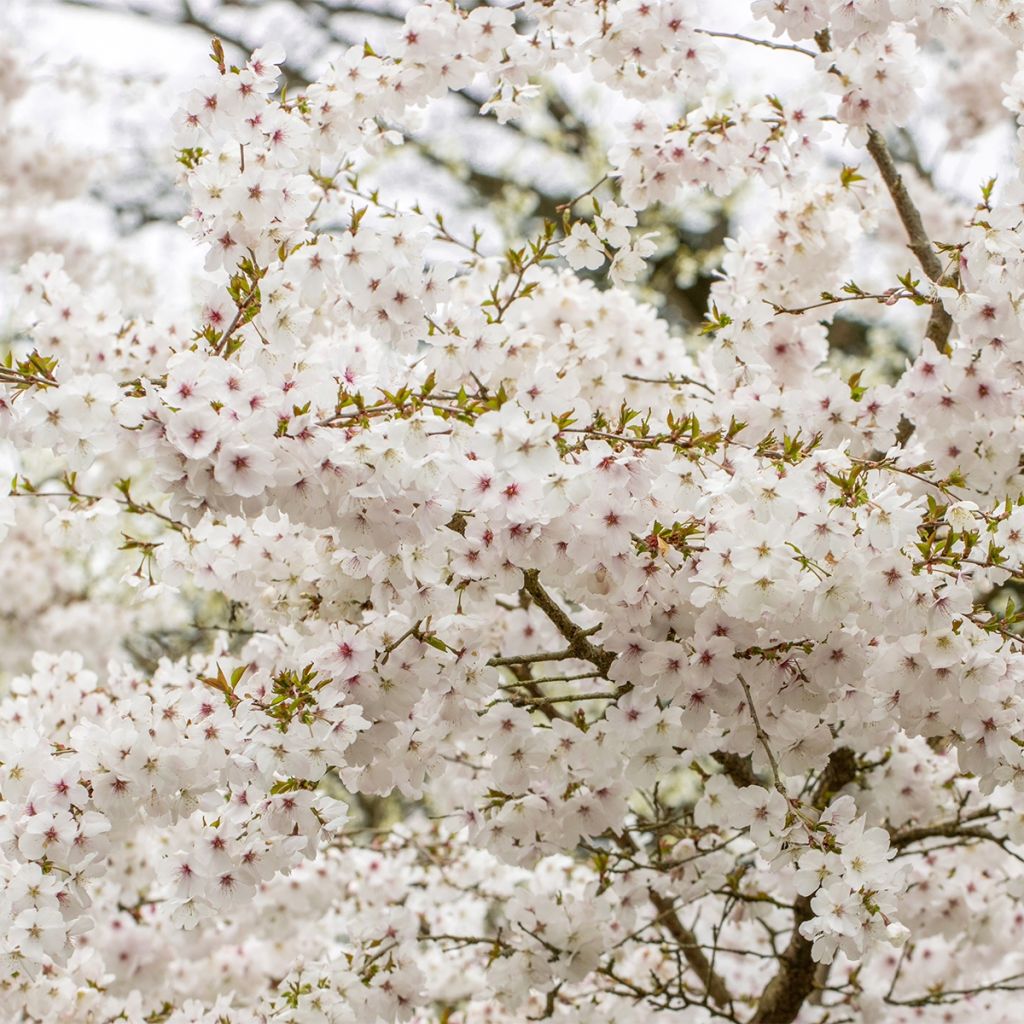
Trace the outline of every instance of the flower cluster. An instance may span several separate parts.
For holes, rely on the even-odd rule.
[[[126,309],[55,254],[36,254],[17,271],[15,333],[0,372],[0,424],[18,448],[16,478],[0,510],[2,566],[36,594],[0,605],[15,624],[45,615],[57,631],[0,702],[0,997],[10,1020],[244,1022],[609,1020],[788,1021],[943,1019],[945,1004],[967,999],[992,1021],[1012,1019],[1024,916],[1024,652],[1013,594],[1024,569],[1022,209],[1019,175],[944,214],[950,238],[932,239],[911,188],[886,137],[914,115],[926,52],[949,61],[950,22],[997,34],[1005,6],[820,0],[752,5],[759,37],[710,25],[711,4],[558,0],[467,10],[432,0],[411,7],[388,53],[356,46],[299,93],[280,93],[281,50],[268,46],[235,65],[215,40],[211,73],[185,100],[174,126],[188,231],[207,268],[178,324]],[[486,82],[484,109],[513,124],[529,116],[544,77],[570,70],[627,117],[608,128],[600,179],[525,236],[491,250],[422,205],[388,200],[372,159],[405,142],[428,104]],[[673,325],[656,308],[654,208],[747,187],[759,210],[730,231],[699,324]],[[907,362],[892,373],[838,372],[830,348],[841,310],[854,303],[905,341]],[[751,98],[732,85],[725,50],[763,43],[803,63],[802,88]],[[1009,68],[1005,104],[1020,115],[1024,87]],[[834,163],[838,143],[862,148],[857,166]],[[105,659],[123,638],[136,659]]]

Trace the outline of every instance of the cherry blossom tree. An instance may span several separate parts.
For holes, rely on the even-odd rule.
[[[349,39],[338,21],[367,11],[299,0],[336,50],[291,64],[277,41],[213,38],[209,65],[168,125],[188,235],[205,268],[175,311],[163,309],[165,268],[136,266],[123,238],[85,248],[39,218],[90,185],[86,157],[54,149],[32,117],[32,64],[13,46],[0,66],[3,254],[11,262],[0,409],[14,479],[0,501],[3,616],[13,638],[0,714],[0,1007],[5,1021],[157,1024],[590,1021],[752,1024],[1017,1020],[1024,971],[1024,661],[1015,586],[1024,575],[1024,246],[1023,7],[1014,0],[604,0],[529,0],[506,7],[429,1],[385,12],[382,40]],[[574,167],[588,179],[503,222],[477,187],[480,226],[388,186],[386,153],[430,146],[429,111],[453,97],[522,145],[562,93],[586,97]],[[665,234],[689,205],[728,212],[729,235],[695,321],[667,298]],[[991,147],[991,174],[958,190],[938,183],[918,152],[929,131],[951,149]],[[836,351],[836,324],[853,314],[871,326],[867,356]],[[771,93],[750,89],[746,60],[786,69]],[[236,4],[180,8],[199,27]]]

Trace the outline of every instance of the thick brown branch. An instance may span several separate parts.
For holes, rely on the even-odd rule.
[[[982,826],[970,826],[956,822],[947,822],[934,825],[911,829],[892,838],[892,846],[900,850],[909,845],[931,838],[972,838],[989,840],[997,842],[1001,840]]]
[[[505,656],[497,656],[488,660],[488,665],[492,667],[509,667],[532,664],[541,662],[560,661],[581,657],[571,649],[566,649],[561,651]]]
[[[680,921],[671,899],[649,887],[648,896],[658,913],[656,921],[667,929],[679,946],[684,958],[697,975],[711,1000],[721,1008],[732,1004],[732,998],[724,981],[714,970],[693,932]],[[640,849],[628,832],[615,836],[615,841],[626,853],[637,854]]]
[[[812,798],[813,806],[822,810],[846,784],[852,781],[857,772],[857,763],[855,753],[848,747],[840,747],[834,750],[824,770],[818,779]]]
[[[998,846],[1009,856],[1024,863],[1024,856],[1015,847],[1008,837],[995,834],[983,824],[969,824],[985,818],[998,818],[998,812],[991,808],[984,807],[971,814],[953,820],[905,829],[892,835],[891,846],[898,851],[897,856],[903,856],[913,852],[906,848],[912,845],[932,838],[969,841],[978,840],[992,843]],[[958,841],[927,848],[929,849],[925,851],[961,845]]]
[[[712,1001],[721,1007],[731,1003],[731,997],[723,979],[716,973],[692,931],[681,922],[673,907],[671,900],[650,888],[648,894],[651,902],[657,910],[661,921],[678,944],[687,962],[697,975]]]
[[[816,979],[816,965],[811,956],[812,943],[800,934],[801,925],[812,918],[811,896],[798,898],[794,905],[793,928],[788,946],[781,956],[779,970],[764,989],[750,1024],[789,1024],[796,1019],[805,1001],[814,991]],[[824,808],[832,796],[855,777],[857,769],[856,757],[849,748],[841,747],[834,751],[816,786],[812,799],[815,807]]]
[[[587,637],[590,632],[577,625],[551,597],[540,583],[538,570],[523,570],[524,589],[555,626],[568,643],[567,651],[577,657],[589,661],[601,670],[602,675],[606,675],[616,657],[614,653],[605,651],[599,646],[592,643]]]
[[[715,752],[710,756],[721,765],[725,773],[736,786],[741,787],[760,785],[760,781],[753,771],[751,755],[743,756],[728,752]]]
[[[986,806],[973,812],[942,822],[912,827],[891,833],[891,845],[898,849],[932,837],[949,838],[960,836],[981,837],[980,833],[986,831],[975,824],[981,819],[998,817],[998,812],[993,808]]]
[[[883,137],[870,126],[867,148],[879,170],[909,239],[908,246],[915,255],[925,273],[933,283],[938,284],[943,276],[943,265],[933,247],[929,236],[925,229],[920,213],[910,196]],[[952,327],[952,320],[942,305],[937,297],[932,303],[932,308],[925,334],[941,352],[949,352],[948,340]]]

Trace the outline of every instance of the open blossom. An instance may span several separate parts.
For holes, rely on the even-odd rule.
[[[224,488],[226,492],[244,497],[251,497],[261,493],[270,482],[273,465],[267,453],[261,446],[242,444],[226,444],[221,447],[214,468],[214,477]]]
[[[605,261],[605,252],[598,237],[590,226],[583,222],[577,222],[573,227],[570,234],[562,244],[561,249],[569,264],[575,270],[583,269],[595,270],[602,266]]]
[[[597,236],[616,248],[620,248],[628,243],[630,238],[629,228],[634,227],[637,222],[637,214],[627,206],[620,206],[613,202],[609,202],[602,207],[595,217],[594,223]]]
[[[736,795],[736,803],[731,813],[731,824],[735,827],[748,829],[752,839],[759,845],[765,844],[772,836],[780,833],[785,822],[787,807],[785,798],[777,791],[755,786],[742,788]]]
[[[635,280],[641,273],[645,265],[647,258],[654,254],[657,248],[654,233],[648,233],[641,236],[629,244],[626,244],[615,253],[609,271],[609,275],[614,284],[621,286]]]

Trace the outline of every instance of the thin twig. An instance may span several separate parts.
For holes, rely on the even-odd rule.
[[[633,374],[622,374],[624,379],[654,384],[659,384],[675,386],[691,385],[699,387],[705,390],[710,394],[714,394],[713,389],[705,383],[685,375],[670,375],[665,378],[650,378]]]
[[[749,686],[741,673],[737,677],[743,689],[751,715],[757,737],[768,759],[775,787],[788,800],[785,788],[782,783],[779,768],[777,762],[769,744],[767,735],[761,725],[751,694]]]
[[[814,58],[818,56],[815,52],[807,48],[791,43],[783,43],[758,38],[736,33],[703,29],[695,29],[696,33],[715,38],[735,40],[771,49],[797,53]]]

